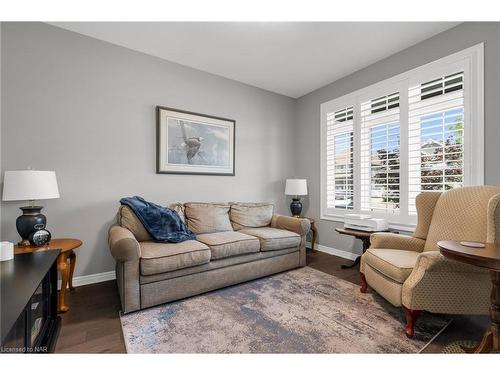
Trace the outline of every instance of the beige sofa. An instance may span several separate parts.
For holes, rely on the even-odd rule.
[[[153,242],[145,228],[129,207],[122,205],[119,209],[116,224],[109,229],[109,244],[111,252],[116,261],[116,277],[122,305],[122,312],[126,313],[210,291],[216,289],[291,269],[305,265],[305,237],[310,228],[310,220],[280,215],[273,215],[273,206],[269,204],[249,203],[193,203],[171,205],[192,231],[196,234],[196,240],[191,240],[180,243],[163,243]]]
[[[369,285],[393,305],[402,307],[405,313],[407,322],[405,330],[408,337],[413,337],[415,322],[421,311],[448,314],[487,314],[490,307],[490,298],[491,284],[488,270],[451,260],[441,255],[437,246],[437,241],[446,240],[488,242],[498,243],[500,239],[500,186],[473,186],[453,189],[445,192],[423,192],[418,195],[416,201],[418,224],[412,236],[388,233],[371,234],[371,246],[361,258],[361,292],[366,292]]]

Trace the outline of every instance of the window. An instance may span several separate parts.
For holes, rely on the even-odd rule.
[[[415,197],[422,191],[442,191],[461,186],[483,184],[484,135],[483,114],[483,46],[481,44],[321,105],[321,214],[323,219],[339,220],[347,213],[368,213],[376,217],[387,218],[392,226],[401,229],[411,229],[416,223]]]
[[[399,112],[399,93],[394,93],[389,95],[369,100],[361,104],[361,194],[361,209],[365,211],[376,211],[396,213],[399,211],[400,199],[399,193],[400,187],[399,177],[400,173],[400,135]]]
[[[416,214],[415,198],[421,191],[430,190],[443,191],[464,185],[464,151],[463,147],[464,137],[464,106],[463,71],[452,75],[444,77],[409,88],[409,203],[409,214]]]
[[[327,120],[327,159],[329,165],[327,169],[327,178],[328,182],[327,187],[327,203],[329,207],[347,209],[353,209],[353,107],[351,106],[330,114]]]

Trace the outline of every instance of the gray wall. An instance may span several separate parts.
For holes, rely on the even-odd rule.
[[[320,218],[320,104],[478,43],[485,42],[485,59],[486,183],[500,185],[500,171],[497,166],[500,155],[500,105],[500,23],[466,23],[458,26],[298,99],[288,98],[43,24],[31,23],[2,23],[2,77],[1,152],[2,170],[28,168],[57,170],[62,198],[44,202],[49,228],[56,237],[78,237],[86,242],[79,253],[76,275],[86,275],[113,270],[113,263],[106,245],[106,231],[114,217],[120,197],[135,194],[160,203],[191,200],[235,200],[276,202],[278,212],[289,212],[283,196],[284,179],[291,176],[308,178],[310,195],[304,200],[306,216]],[[155,175],[155,127],[154,108],[156,104],[236,119],[236,177]],[[336,236],[333,228],[340,223],[318,220],[320,245],[360,253],[360,244],[346,237]],[[19,213],[19,202],[2,202],[2,240],[18,241],[14,222]]]
[[[84,245],[78,252],[75,276],[93,274],[113,270],[114,264],[107,247],[107,230],[114,217],[121,197],[137,194],[161,204],[179,201],[270,201],[276,203],[278,212],[287,212],[284,197],[284,179],[293,175],[294,117],[294,100],[289,98],[179,65],[40,23],[4,23],[2,31],[2,122],[1,137],[2,177],[4,170],[32,168],[43,170],[56,170],[62,198],[43,202],[48,220],[48,228],[55,237],[75,237],[84,240]],[[155,174],[155,104],[219,116],[236,120],[236,177],[164,175]],[[2,240],[19,241],[14,222],[22,202],[2,202]]]
[[[298,99],[296,105],[296,147],[305,151],[296,157],[296,174],[308,180],[309,194],[306,215],[319,218],[320,214],[320,104],[362,88],[484,41],[485,50],[485,184],[500,185],[500,170],[498,166],[500,155],[500,23],[465,23],[433,37],[315,91]],[[333,228],[342,224],[330,221],[318,220],[318,240],[321,245],[352,252],[360,253],[360,243],[344,236],[337,235]]]

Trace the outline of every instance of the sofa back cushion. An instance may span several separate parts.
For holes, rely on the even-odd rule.
[[[229,215],[230,205],[223,203],[200,203],[192,202],[184,204],[184,214],[188,228],[196,234],[232,231],[233,229],[230,222]]]
[[[184,204],[182,203],[174,203],[170,205],[169,208],[175,211],[179,216],[182,221],[182,222],[186,223],[184,211]]]
[[[267,203],[237,203],[231,205],[230,212],[230,219],[234,230],[239,230],[246,227],[255,228],[269,226],[273,217],[274,205]]]
[[[129,230],[135,237],[137,241],[151,241],[151,237],[143,225],[132,210],[127,205],[121,205],[119,209],[118,218],[118,224],[123,227]]]

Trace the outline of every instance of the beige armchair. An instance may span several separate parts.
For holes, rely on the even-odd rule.
[[[415,321],[423,310],[434,313],[455,314],[489,314],[491,284],[489,274],[487,270],[448,259],[441,255],[437,246],[437,241],[444,240],[491,242],[498,242],[500,235],[500,187],[492,186],[477,186],[453,189],[445,192],[423,192],[417,196],[416,201],[418,220],[415,231],[412,236],[387,233],[376,233],[371,236],[371,246],[361,258],[361,292],[366,293],[368,285],[395,306],[403,308],[406,318],[405,332],[408,337],[413,337]]]

